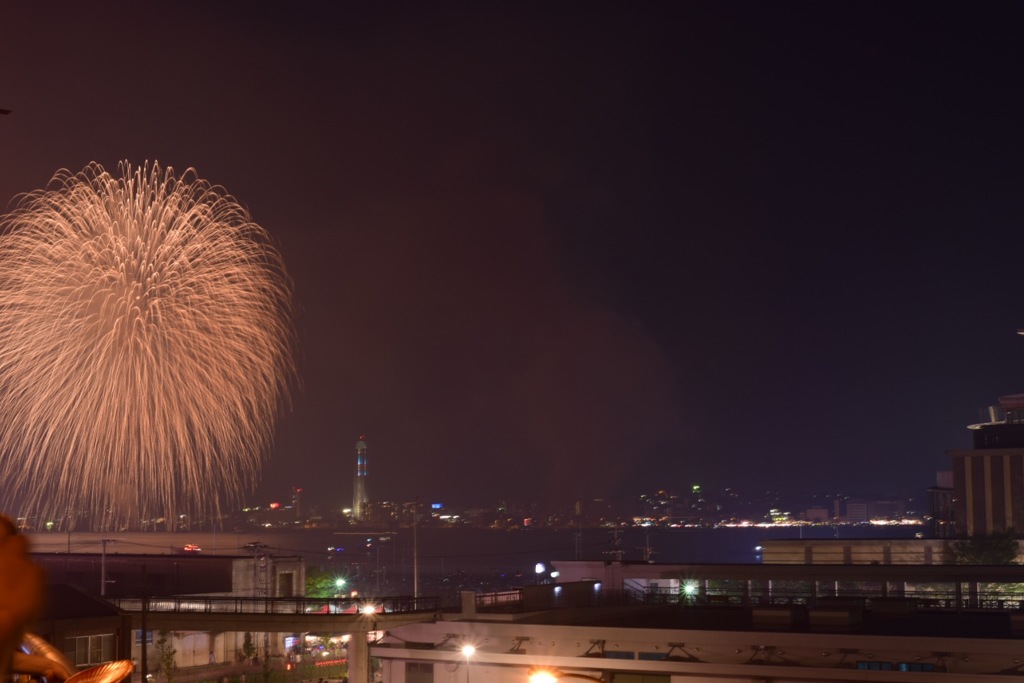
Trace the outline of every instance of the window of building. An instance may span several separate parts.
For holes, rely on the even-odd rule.
[[[86,667],[95,666],[115,659],[115,642],[113,634],[94,635],[65,638],[64,653],[77,667]]]
[[[862,670],[876,670],[889,671],[893,670],[893,663],[886,661],[857,661],[857,669]]]
[[[405,667],[405,679],[406,683],[434,683],[434,666],[432,663],[418,662],[406,662]]]
[[[612,674],[612,683],[670,683],[672,677],[668,675],[646,674],[624,673],[616,672]]]
[[[278,597],[294,597],[294,572],[282,572],[278,574]]]

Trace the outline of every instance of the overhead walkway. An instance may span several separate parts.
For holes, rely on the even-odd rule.
[[[434,619],[440,610],[439,598],[404,596],[360,599],[260,598],[216,596],[177,596],[171,597],[130,598],[110,599],[110,603],[133,615],[133,622],[145,612],[148,630],[209,630],[300,632],[334,632],[341,633],[376,630],[402,624]]]

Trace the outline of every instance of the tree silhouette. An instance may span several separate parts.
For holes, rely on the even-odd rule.
[[[1012,529],[985,535],[975,535],[967,539],[955,543],[952,548],[955,564],[992,565],[1004,565],[1017,564],[1017,559],[1019,548],[1016,532]]]
[[[164,675],[167,683],[171,683],[175,672],[177,668],[175,658],[177,651],[172,646],[166,631],[159,631],[159,638],[155,644],[155,649],[160,669]]]

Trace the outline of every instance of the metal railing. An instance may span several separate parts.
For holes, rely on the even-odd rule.
[[[663,590],[642,591],[627,589],[622,591],[597,591],[585,604],[573,600],[575,606],[606,606],[614,604],[659,604],[663,605],[741,607],[763,606],[818,607],[845,605],[871,609],[900,602],[924,611],[976,610],[1007,611],[1024,609],[1024,593],[979,591],[975,594],[946,592],[909,591],[899,596],[884,596],[871,592],[849,591],[839,595],[832,594],[812,596],[810,592],[790,589],[746,593],[719,589],[691,595]],[[437,597],[396,596],[358,599],[270,598],[215,596],[155,596],[147,599],[147,610],[156,613],[322,615],[443,612],[459,610],[456,605],[446,605]],[[569,602],[553,597],[542,605],[526,598],[520,589],[476,594],[476,608],[484,612],[517,612],[529,606],[536,608],[568,606]],[[142,598],[113,598],[110,603],[128,612],[141,612]]]
[[[349,599],[295,598],[262,598],[215,596],[173,596],[167,597],[155,596],[146,598],[147,610],[151,612],[176,613],[243,614],[289,614],[318,615],[436,612],[441,608],[437,597],[394,596],[390,597]],[[107,601],[126,612],[142,612],[142,598],[114,598]]]
[[[810,590],[788,589],[776,589],[768,592],[754,591],[745,594],[738,590],[711,589],[692,594],[660,588],[635,593],[645,604],[670,604],[682,606],[724,606],[743,607],[760,606],[819,607],[838,606],[861,607],[866,609],[881,608],[900,602],[914,609],[933,611],[977,610],[984,611],[1013,611],[1024,610],[1024,591],[988,591],[980,590],[973,594],[964,589],[959,595],[954,591],[932,591],[908,590],[898,595],[892,594],[884,595],[879,591],[847,590],[837,593],[820,593],[814,596]]]

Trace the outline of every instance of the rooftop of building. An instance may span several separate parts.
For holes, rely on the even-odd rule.
[[[816,608],[803,605],[786,606],[674,605],[635,605],[617,608],[556,609],[525,613],[508,621],[521,624],[702,631],[827,634],[832,633],[940,638],[1016,639],[1024,635],[1024,612],[985,610],[941,610],[921,608],[912,601],[891,599],[884,607],[877,601],[871,609],[856,601],[821,602]]]
[[[670,603],[665,595],[595,590],[595,582],[581,582],[582,592],[565,583],[557,605],[536,605],[539,595],[553,586],[525,587],[516,607],[507,596],[475,595],[475,609],[430,621],[389,628],[372,648],[373,657],[444,665],[448,673],[471,663],[477,678],[502,683],[527,680],[536,667],[602,681],[608,672],[667,679],[679,676],[698,676],[702,679],[815,681],[828,680],[926,681],[912,673],[948,675],[941,679],[960,682],[1001,679],[1022,673],[1020,610],[972,609],[953,606],[941,611],[906,599],[819,599],[789,604],[719,604],[697,593]],[[596,596],[587,604],[572,604],[584,595]]]

